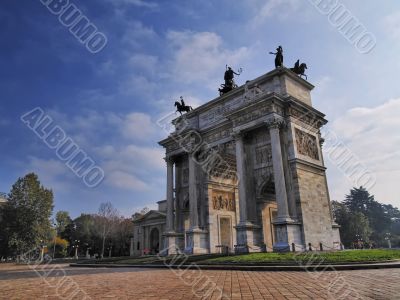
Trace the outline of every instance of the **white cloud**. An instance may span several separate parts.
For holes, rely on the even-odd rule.
[[[385,32],[391,37],[395,40],[398,41],[400,38],[400,11],[397,11],[389,15],[384,18],[382,24]]]
[[[258,9],[256,14],[251,23],[253,26],[257,26],[261,24],[266,20],[273,17],[277,17],[281,19],[286,19],[291,16],[292,16],[298,12],[301,2],[298,0],[270,0],[266,2],[262,1],[264,4]]]
[[[173,31],[167,32],[167,38],[172,48],[173,54],[173,58],[170,64],[172,70],[172,74],[178,82],[189,83],[197,82],[203,84],[209,84],[209,87],[215,89],[215,84],[222,75],[225,69],[225,63],[234,67],[239,65],[244,60],[250,56],[250,50],[246,47],[242,47],[233,50],[229,50],[225,48],[221,37],[215,33],[211,32],[174,31]]]
[[[75,176],[65,164],[59,160],[55,159],[44,159],[32,156],[30,156],[28,162],[23,171],[24,174],[31,172],[38,173],[39,179],[44,186],[52,189],[59,192],[63,191],[67,191],[70,187],[69,183],[65,180],[62,180],[62,178],[71,178]]]
[[[143,0],[109,0],[113,3],[117,5],[132,5],[151,9],[155,9],[159,8],[159,5],[157,3],[149,1]]]
[[[135,96],[137,97],[139,95],[143,97],[149,98],[153,97],[154,93],[155,92],[157,88],[157,84],[146,77],[145,76],[137,75],[133,75],[125,81],[122,82],[119,87],[119,92],[124,95]],[[137,99],[140,100],[142,99]]]
[[[140,191],[149,189],[158,185],[160,181],[158,177],[165,170],[165,163],[163,159],[164,151],[158,147],[145,147],[131,144],[118,147],[110,146],[106,145],[97,149],[97,153],[102,156],[102,167],[104,168],[106,176],[106,182],[108,185],[113,187]]]
[[[122,133],[126,138],[131,139],[146,139],[153,136],[155,129],[155,125],[152,121],[150,116],[146,114],[142,113],[136,113],[136,112],[127,115],[124,119],[122,129]]]
[[[151,55],[139,53],[131,56],[128,61],[129,63],[134,69],[133,71],[141,71],[149,75],[154,75],[157,69],[158,65],[158,57]]]
[[[376,177],[376,184],[370,191],[376,195],[376,199],[381,202],[390,203],[400,206],[400,198],[394,195],[398,195],[397,189],[398,181],[400,177],[400,136],[397,129],[400,128],[400,99],[393,99],[373,108],[359,107],[351,109],[341,117],[334,121],[330,128],[359,161]],[[344,194],[348,193],[349,189],[354,185],[354,182],[343,180],[345,176],[339,170],[335,161],[327,162],[332,165],[329,170],[329,174],[334,175],[331,181],[335,183],[330,189],[333,193],[334,198],[339,199],[343,199]],[[330,158],[325,154],[326,160]]]
[[[149,186],[144,182],[133,175],[126,172],[120,171],[113,171],[106,174],[105,182],[109,185],[116,188],[126,189],[128,190],[139,191],[148,190]]]
[[[156,32],[150,27],[145,26],[144,24],[139,21],[127,21],[125,25],[125,32],[123,36],[122,37],[122,42],[136,48],[142,46],[143,40],[152,40],[156,38],[157,36]]]

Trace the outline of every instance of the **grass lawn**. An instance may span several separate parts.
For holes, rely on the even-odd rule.
[[[316,252],[294,253],[256,253],[221,257],[204,260],[197,263],[216,264],[272,264],[277,263],[290,264],[307,263],[309,264],[313,262],[317,264],[324,263],[346,263],[353,262],[360,263],[362,262],[387,261],[400,259],[400,250],[389,250],[374,249],[370,250],[350,250],[331,252]]]
[[[161,259],[156,256],[132,257],[123,257],[91,261],[91,263],[126,264],[138,265],[143,264],[159,264],[168,263],[180,264],[182,263],[187,264],[194,263],[199,265],[206,264],[226,264],[249,265],[262,265],[285,264],[291,265],[308,264],[331,264],[352,263],[375,262],[400,260],[400,250],[393,250],[373,249],[371,250],[350,250],[331,252],[314,252],[292,253],[256,253],[237,255],[223,256],[219,254],[198,255],[188,256],[184,255],[178,256],[171,256]]]

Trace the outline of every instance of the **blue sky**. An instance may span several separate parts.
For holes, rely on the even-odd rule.
[[[396,188],[400,178],[400,86],[399,81],[400,59],[400,4],[395,0],[382,3],[360,1],[340,1],[376,38],[376,46],[367,54],[360,53],[329,21],[328,16],[321,14],[311,1],[297,0],[197,1],[95,0],[70,0],[109,39],[106,46],[100,53],[92,54],[71,33],[39,0],[2,0],[0,6],[0,86],[0,158],[0,191],[8,192],[13,182],[31,170],[38,173],[44,185],[53,188],[55,196],[55,210],[69,210],[74,217],[83,212],[95,212],[101,202],[110,201],[126,216],[145,206],[152,206],[165,195],[165,169],[162,150],[156,143],[167,135],[156,121],[173,110],[172,103],[182,94],[190,105],[197,106],[216,97],[226,64],[243,68],[243,73],[236,81],[241,84],[271,70],[274,58],[267,54],[281,44],[285,52],[285,65],[290,66],[299,58],[308,64],[308,80],[316,86],[312,94],[314,107],[325,113],[329,121],[328,128],[367,170],[375,175],[377,179],[371,190],[378,201],[400,206],[399,194]],[[97,188],[88,188],[20,119],[21,115],[39,106],[105,170],[105,179]],[[326,154],[331,199],[341,200],[357,180],[346,175],[335,160]]]

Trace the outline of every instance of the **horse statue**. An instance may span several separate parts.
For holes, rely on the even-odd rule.
[[[194,109],[190,106],[186,105],[184,101],[182,96],[181,95],[180,100],[182,102],[176,101],[175,102],[174,106],[177,107],[176,113],[177,112],[179,112],[182,116],[182,112],[189,112]]]
[[[299,64],[299,60],[297,60],[293,68],[290,68],[291,72],[292,71],[301,77],[304,75],[307,81],[307,75],[305,73],[306,68],[307,70],[307,65],[304,63]]]
[[[220,96],[238,87],[237,84],[233,82],[234,83],[227,85],[225,84],[221,84],[219,89],[218,89]]]

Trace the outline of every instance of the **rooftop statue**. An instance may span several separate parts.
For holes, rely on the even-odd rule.
[[[305,73],[306,68],[307,70],[307,65],[305,63],[301,63],[300,65],[299,59],[298,59],[295,64],[293,68],[289,69],[301,77],[304,75],[307,81],[307,75]]]
[[[221,93],[219,94],[222,95],[234,89],[235,88],[237,88],[237,86],[234,81],[234,75],[238,75],[238,76],[242,73],[242,69],[240,68],[238,71],[238,72],[233,71],[231,67],[226,66],[226,70],[224,75],[224,79],[225,83],[220,85],[222,86],[217,90]]]
[[[177,107],[176,113],[177,112],[179,112],[182,116],[182,112],[189,112],[194,109],[190,106],[186,105],[184,101],[182,96],[180,96],[180,102],[176,100],[174,106]]]
[[[282,46],[280,46],[275,50],[278,52],[269,52],[269,54],[271,54],[275,55],[275,66],[276,68],[284,66],[283,65],[283,50]]]

